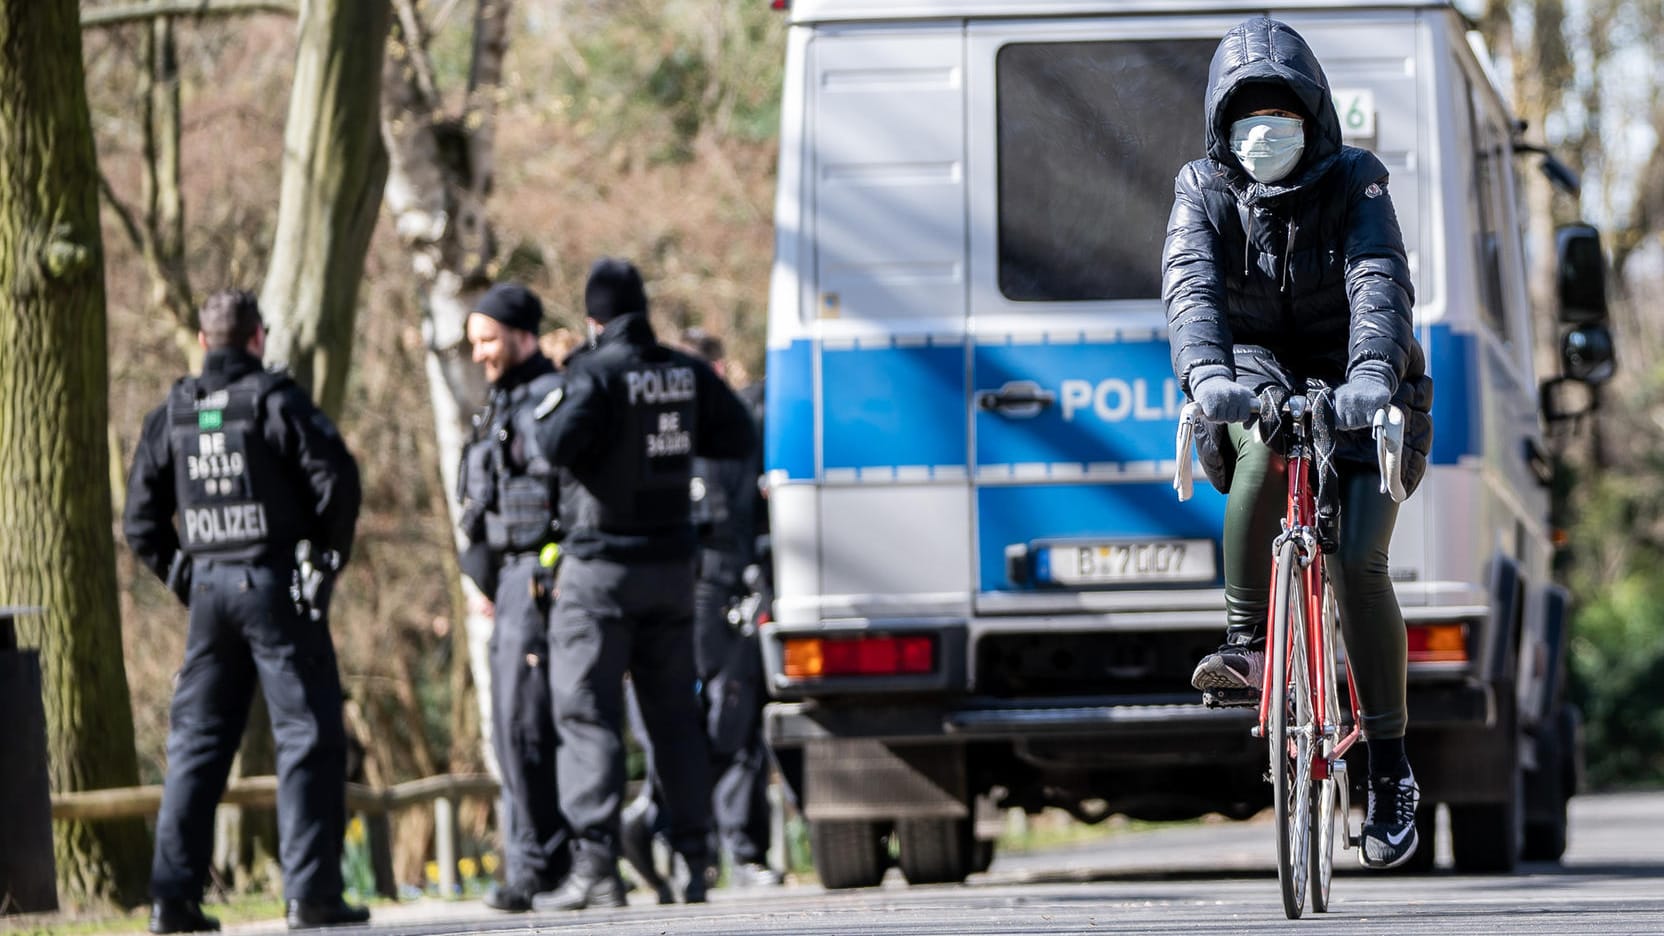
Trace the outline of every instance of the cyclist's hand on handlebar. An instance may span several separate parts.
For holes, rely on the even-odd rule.
[[[1334,401],[1338,428],[1345,430],[1367,429],[1371,426],[1376,413],[1386,407],[1391,401],[1391,391],[1385,384],[1372,377],[1358,375],[1348,380],[1334,391]]]
[[[1219,423],[1247,423],[1252,419],[1258,399],[1253,392],[1238,384],[1227,375],[1215,374],[1204,379],[1192,387],[1192,395],[1208,421]]]

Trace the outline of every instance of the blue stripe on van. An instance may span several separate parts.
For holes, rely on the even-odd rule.
[[[1478,455],[1483,449],[1483,401],[1478,336],[1453,330],[1450,325],[1438,324],[1422,328],[1420,337],[1427,355],[1429,372],[1434,380],[1432,418],[1434,431],[1430,462],[1434,464],[1455,464],[1464,456]]]
[[[987,486],[976,489],[979,585],[981,591],[1014,590],[1020,588],[1007,578],[1004,556],[1007,545],[1028,545],[1039,539],[1069,539],[1101,540],[1144,537],[1167,539],[1205,539],[1217,542],[1223,525],[1225,498],[1198,475],[1192,501],[1179,503],[1169,481],[1135,483]]]
[[[1018,417],[982,410],[976,414],[976,463],[981,470],[993,466],[1026,464],[1071,465],[1149,463],[1174,459],[1174,435],[1182,399],[1172,374],[1168,342],[1161,339],[1057,344],[979,344],[974,351],[974,378],[977,391],[994,391],[1011,382],[1030,381],[1054,395],[1052,403],[1032,416]]]
[[[766,432],[765,449],[765,470],[784,471],[790,480],[811,480],[815,478],[813,346],[809,341],[799,340],[784,348],[771,348],[767,351],[765,409]]]
[[[927,466],[964,466],[967,452],[965,351],[962,344],[821,350],[823,424],[822,466],[825,470]]]

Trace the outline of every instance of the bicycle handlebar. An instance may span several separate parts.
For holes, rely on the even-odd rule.
[[[1409,496],[1403,485],[1402,462],[1405,413],[1399,406],[1389,405],[1376,412],[1371,429],[1376,444],[1381,493],[1387,493],[1396,502],[1402,502]],[[1180,502],[1188,501],[1193,495],[1194,430],[1206,418],[1198,404],[1189,401],[1181,410],[1176,441],[1176,466],[1173,486]],[[1261,406],[1256,398],[1252,411],[1257,414]],[[1284,412],[1290,411],[1289,403],[1284,403]],[[1294,404],[1308,413],[1309,408]],[[1304,398],[1290,397],[1292,401]]]

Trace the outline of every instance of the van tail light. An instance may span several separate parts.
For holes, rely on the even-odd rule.
[[[788,10],[790,6],[789,0],[771,0],[770,6],[772,10],[781,11]]]
[[[1436,662],[1464,662],[1468,661],[1466,626],[1461,623],[1442,623],[1414,624],[1407,626],[1408,650],[1408,662],[1413,663]]]
[[[931,636],[872,636],[849,638],[794,637],[783,641],[784,675],[794,679],[833,677],[929,674],[935,670],[935,639]]]

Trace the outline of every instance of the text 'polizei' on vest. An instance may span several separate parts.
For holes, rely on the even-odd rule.
[[[630,404],[634,406],[644,404],[649,405],[692,401],[695,397],[695,371],[688,367],[671,367],[659,369],[627,372],[626,377]]]

